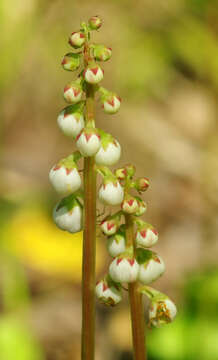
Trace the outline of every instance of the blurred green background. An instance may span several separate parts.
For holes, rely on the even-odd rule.
[[[57,114],[64,106],[62,88],[73,77],[62,70],[60,63],[63,55],[69,51],[68,35],[79,27],[80,22],[98,13],[105,21],[101,31],[93,33],[93,40],[112,47],[113,53],[111,61],[103,65],[105,71],[104,86],[118,93],[123,100],[120,112],[114,116],[107,116],[97,105],[97,124],[113,134],[122,145],[123,155],[120,163],[133,162],[137,167],[137,176],[147,176],[151,181],[151,187],[145,197],[149,207],[145,219],[157,227],[161,236],[155,250],[164,258],[167,268],[165,275],[154,286],[166,293],[178,304],[178,317],[174,323],[157,330],[147,331],[149,360],[214,360],[218,359],[218,197],[218,121],[218,0],[109,0],[84,1],[64,0],[0,0],[0,42],[1,46],[0,87],[1,146],[0,181],[0,360],[76,360],[80,358],[81,297],[80,290],[82,233],[72,236],[57,229],[51,219],[52,208],[58,199],[48,181],[48,171],[56,161],[71,152],[75,145],[61,134],[56,125]],[[113,310],[97,305],[97,339],[96,360],[131,360],[131,337],[127,296],[121,304]],[[105,251],[105,239],[98,239],[97,274],[98,278],[106,271],[109,261]]]

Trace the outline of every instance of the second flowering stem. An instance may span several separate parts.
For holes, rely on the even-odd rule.
[[[142,295],[139,291],[137,280],[136,282],[130,283],[128,288],[129,290],[130,314],[131,313],[132,334],[134,357],[135,360],[146,360],[147,358],[146,352],[145,335],[145,324],[144,313],[143,308]],[[133,246],[135,254],[134,233],[134,224],[132,215],[127,214],[125,215],[126,231],[126,238],[127,246]]]

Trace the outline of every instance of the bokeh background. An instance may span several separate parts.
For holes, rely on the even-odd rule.
[[[52,208],[59,199],[48,182],[48,171],[55,162],[72,151],[75,145],[61,134],[56,125],[57,114],[65,106],[61,90],[73,75],[63,71],[60,64],[63,55],[69,51],[68,35],[79,27],[79,23],[98,13],[104,18],[104,27],[94,34],[94,41],[113,47],[112,61],[104,64],[105,73],[104,86],[118,93],[123,100],[120,112],[114,116],[105,115],[97,105],[97,124],[113,134],[122,145],[123,155],[119,165],[132,161],[137,167],[137,175],[149,177],[152,185],[144,197],[149,206],[145,219],[157,227],[161,236],[155,250],[163,257],[167,265],[166,274],[154,285],[177,302],[178,316],[174,323],[157,330],[147,331],[149,360],[218,360],[218,244],[217,240],[218,226],[218,121],[218,0],[212,0],[97,0],[93,1],[83,0],[0,0],[1,53],[0,83],[1,151],[0,172],[0,359],[6,360],[78,360],[80,356],[81,297],[80,290],[82,233],[72,236],[57,229],[51,219]],[[97,306],[97,339],[96,360],[131,360],[132,354],[128,301],[125,295],[123,303],[114,309]],[[98,238],[97,278],[106,271],[109,259],[105,251],[105,238]]]

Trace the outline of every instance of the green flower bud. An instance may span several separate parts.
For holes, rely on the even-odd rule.
[[[94,45],[92,45],[93,51],[94,56],[96,60],[101,61],[106,61],[110,59],[112,54],[112,49],[104,45],[98,44]]]
[[[91,30],[95,30],[99,29],[102,25],[102,19],[98,16],[93,16],[89,19],[88,23]]]
[[[63,66],[64,70],[70,71],[74,71],[78,69],[80,65],[80,54],[69,53],[64,56],[64,57],[61,64]]]
[[[77,31],[79,32],[74,32],[70,35],[69,39],[69,43],[72,47],[76,49],[82,47],[84,45],[85,41],[85,34],[83,32]]]

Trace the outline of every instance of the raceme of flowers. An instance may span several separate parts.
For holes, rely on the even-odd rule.
[[[99,96],[99,100],[105,113],[110,114],[118,113],[121,103],[121,99],[117,94],[104,88],[100,84],[104,77],[104,72],[100,63],[109,60],[112,54],[111,48],[101,44],[94,44],[90,42],[90,32],[101,27],[102,21],[97,15],[89,19],[88,24],[82,23],[80,29],[72,33],[69,38],[69,43],[73,51],[69,52],[63,57],[62,64],[63,69],[70,72],[77,71],[76,78],[65,85],[62,96],[68,105],[59,114],[57,120],[58,125],[63,134],[75,141],[78,150],[56,163],[51,169],[49,175],[50,181],[57,193],[64,196],[54,208],[53,217],[55,224],[62,230],[74,233],[83,230],[83,198],[82,181],[78,164],[83,157],[94,157],[96,170],[103,180],[99,189],[98,196],[100,202],[106,206],[119,206],[119,210],[107,216],[100,222],[99,226],[102,232],[106,237],[106,244],[109,255],[113,258],[107,274],[96,284],[96,296],[104,304],[114,306],[122,300],[122,292],[123,284],[130,283],[137,281],[141,284],[141,292],[150,298],[149,320],[151,326],[158,326],[172,321],[176,314],[175,304],[165,295],[147,286],[156,280],[164,273],[165,267],[163,259],[157,254],[149,249],[158,242],[158,232],[154,227],[141,219],[147,208],[146,204],[141,197],[142,193],[148,189],[149,185],[148,179],[144,177],[134,179],[135,167],[130,164],[112,171],[108,167],[116,164],[119,160],[121,155],[121,147],[118,141],[110,134],[96,128],[94,119],[85,119],[87,84],[95,85],[95,94]],[[125,219],[125,215],[131,215],[134,223],[134,244],[127,244]]]

